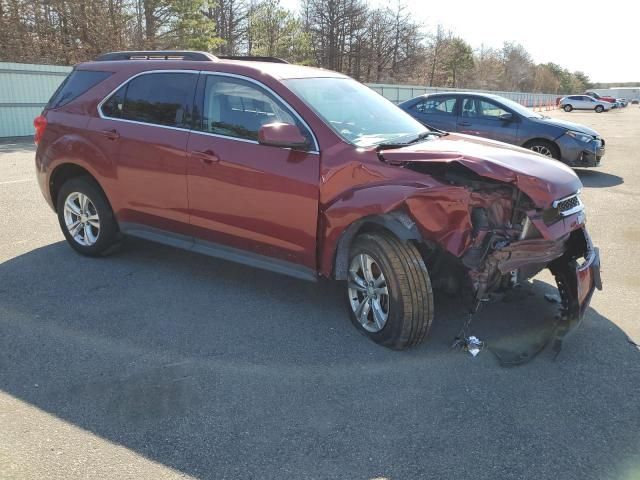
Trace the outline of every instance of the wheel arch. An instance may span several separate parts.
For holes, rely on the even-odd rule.
[[[52,202],[53,207],[57,212],[57,196],[63,184],[71,179],[81,177],[88,177],[95,183],[102,192],[110,206],[110,201],[104,189],[95,176],[89,170],[78,164],[70,162],[58,164],[51,173],[49,177],[48,185],[50,197]]]
[[[410,218],[408,214],[400,210],[396,210],[388,213],[372,215],[361,218],[353,222],[344,230],[337,243],[333,263],[333,278],[337,280],[347,280],[349,264],[349,252],[354,239],[360,234],[381,231],[385,231],[390,233],[402,241],[407,242],[412,241],[423,244],[424,240],[414,221]]]

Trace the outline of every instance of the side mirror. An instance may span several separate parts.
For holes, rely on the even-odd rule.
[[[262,126],[259,130],[258,135],[258,140],[260,144],[278,147],[306,150],[309,146],[309,142],[303,135],[300,130],[296,125],[285,123],[271,123]]]
[[[513,120],[513,114],[507,112],[500,115],[499,114],[499,119],[502,121],[508,122]]]

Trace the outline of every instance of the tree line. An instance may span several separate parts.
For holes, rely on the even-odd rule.
[[[536,64],[522,45],[507,42],[500,48],[474,48],[460,36],[439,25],[434,31],[426,31],[403,0],[395,0],[388,6],[374,8],[364,0],[301,0],[298,11],[288,10],[275,0],[0,0],[0,61],[70,65],[94,58],[101,53],[118,50],[162,49],[197,49],[225,55],[260,55],[280,57],[294,63],[317,66],[342,72],[364,82],[399,83],[445,87],[559,93],[581,92],[592,85],[583,72],[571,72],[554,63]]]

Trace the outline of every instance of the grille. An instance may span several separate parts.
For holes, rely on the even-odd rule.
[[[577,195],[572,196],[557,202],[557,209],[561,215],[567,215],[573,213],[581,208],[582,204],[579,199]]]

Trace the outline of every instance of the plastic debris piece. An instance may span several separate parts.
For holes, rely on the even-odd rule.
[[[545,294],[544,296],[545,300],[546,300],[551,303],[561,303],[561,300],[559,295],[555,294]]]
[[[483,347],[483,342],[479,340],[476,336],[471,336],[466,339],[466,348],[469,353],[475,358],[479,353]]]

